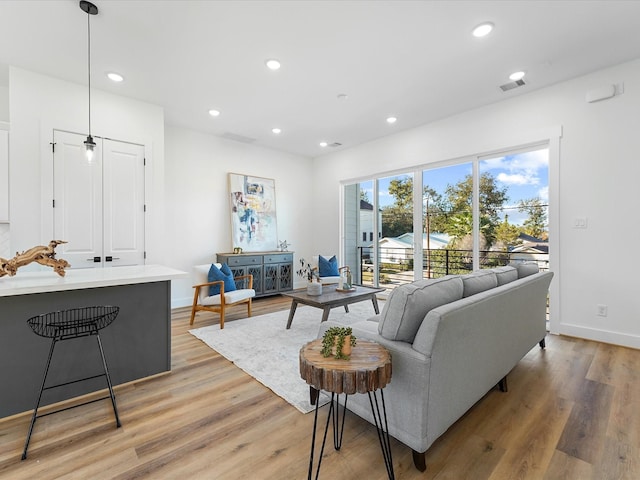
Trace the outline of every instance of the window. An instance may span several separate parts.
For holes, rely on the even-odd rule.
[[[421,278],[435,278],[450,274],[466,273],[481,268],[490,268],[512,262],[531,260],[537,261],[541,269],[548,269],[549,257],[548,236],[549,148],[545,145],[506,153],[468,158],[452,164],[427,166],[421,170],[368,180],[345,186],[345,221],[358,225],[360,235],[353,237],[345,227],[345,258],[348,265],[360,265],[360,269],[353,268],[357,282],[390,288]],[[365,241],[369,231],[369,242]]]
[[[549,184],[548,180],[549,164],[549,151],[547,147],[486,158],[479,160],[480,190],[480,218],[489,226],[481,230],[479,260],[481,268],[490,268],[516,261],[537,261],[540,269],[549,269],[549,245],[548,212]]]
[[[423,225],[424,238],[423,273],[423,278],[433,278],[456,273],[463,273],[472,264],[473,234],[473,221],[472,196],[473,188],[472,163],[467,162],[456,165],[430,169],[422,171]]]

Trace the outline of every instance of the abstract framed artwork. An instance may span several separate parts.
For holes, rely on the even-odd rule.
[[[278,246],[275,189],[275,179],[270,179],[241,174],[229,173],[229,183],[232,243],[233,248],[240,248],[246,252],[276,250]]]

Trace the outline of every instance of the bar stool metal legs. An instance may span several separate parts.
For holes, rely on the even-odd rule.
[[[98,344],[102,360],[106,380],[108,385],[109,393],[114,412],[116,423],[118,429],[121,425],[117,409],[116,400],[107,365],[106,360],[102,346],[102,343],[99,334],[96,333],[96,337]],[[102,398],[105,399],[106,397]]]
[[[22,456],[22,460],[26,459],[30,441],[37,418],[102,400],[110,398],[113,408],[117,427],[121,426],[114,393],[102,344],[99,334],[99,330],[109,325],[115,318],[119,311],[119,307],[111,306],[97,306],[80,308],[49,313],[30,318],[27,322],[37,335],[52,339],[48,357],[40,389],[32,416],[30,425]],[[80,338],[86,336],[95,336],[102,361],[103,373],[54,385],[46,386],[47,378],[56,344],[60,341]],[[69,407],[38,415],[38,410],[42,399],[43,391],[72,384],[99,377],[105,377],[110,395]]]

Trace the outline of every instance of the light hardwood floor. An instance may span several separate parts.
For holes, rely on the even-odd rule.
[[[313,414],[304,415],[188,333],[188,310],[175,310],[172,323],[172,373],[115,388],[123,428],[116,429],[108,400],[38,419],[26,461],[20,460],[29,422],[28,414],[0,421],[0,479],[230,479],[306,479]],[[427,451],[427,472],[421,473],[414,468],[410,448],[392,440],[393,460],[397,479],[492,479],[594,479],[640,479],[640,351],[582,340],[549,335],[546,350],[534,348],[509,375],[509,393],[493,389]],[[347,417],[342,451],[337,452],[328,444],[319,478],[373,480],[387,478],[374,427],[353,415]],[[254,301],[254,316],[288,308],[290,299],[278,297]],[[196,319],[196,327],[218,322],[215,315],[201,312]],[[228,321],[242,317],[246,309],[240,308],[228,315]]]

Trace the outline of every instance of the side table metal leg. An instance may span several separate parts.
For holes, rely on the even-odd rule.
[[[342,419],[340,419],[340,415],[339,394],[332,393],[323,438],[322,444],[318,460],[315,479],[318,479],[323,454],[326,442],[327,434],[330,422],[332,422],[334,441],[334,446],[335,450],[340,450],[342,442],[343,436],[346,413],[346,407],[348,395],[345,395],[345,404],[342,409]],[[317,401],[315,411],[313,432],[309,464],[308,480],[312,480],[315,445],[315,441],[317,428],[317,421],[319,405],[319,401]]]
[[[325,427],[322,444],[320,452],[317,466],[315,479],[318,479],[323,454],[329,425],[331,419],[333,415],[333,405],[335,394],[332,392],[329,410]],[[312,480],[315,446],[315,442],[317,427],[319,401],[317,401],[315,407],[314,422],[310,455],[308,475],[308,480]]]
[[[349,395],[345,395],[345,404],[342,409],[342,419],[340,422],[340,415],[339,394],[336,394],[335,408],[333,414],[333,423],[334,445],[335,450],[340,450],[342,443],[346,413],[346,407],[348,396]]]
[[[315,405],[318,400],[319,396],[319,390],[315,389],[313,386],[309,386],[310,402],[311,405]]]
[[[372,392],[368,392],[372,413],[377,431],[380,444],[389,480],[395,480],[390,441],[390,437],[388,431],[388,427],[383,390],[380,390],[382,409],[382,413],[381,413],[376,391]]]

